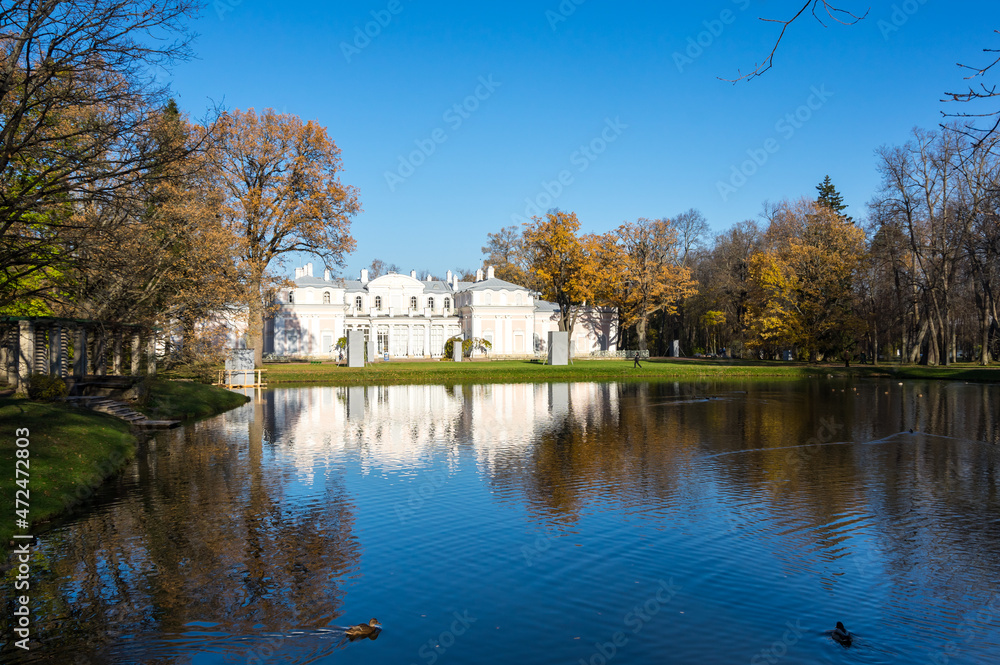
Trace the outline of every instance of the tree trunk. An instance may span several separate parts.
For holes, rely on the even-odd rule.
[[[646,332],[647,326],[647,321],[645,316],[639,318],[636,324],[636,329],[638,350],[643,351],[647,350]]]
[[[263,305],[260,293],[259,282],[251,285],[250,289],[248,325],[247,333],[249,346],[254,350],[254,357],[255,367],[261,368],[263,364],[263,328],[264,324],[263,319]]]

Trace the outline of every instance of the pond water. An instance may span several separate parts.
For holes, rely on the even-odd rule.
[[[10,644],[14,573],[5,573],[1,660],[6,663],[379,663],[404,664],[491,663],[1000,663],[1000,386],[879,380],[811,379],[779,382],[421,386],[286,389],[269,392],[239,410],[153,438],[124,475],[103,489],[88,508],[42,535],[32,564],[33,649],[24,653]],[[345,642],[341,627],[374,618],[385,628],[376,641]],[[854,640],[847,649],[829,635],[838,620],[845,623]]]

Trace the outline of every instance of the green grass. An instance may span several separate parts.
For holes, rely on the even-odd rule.
[[[641,361],[642,368],[634,368],[632,360],[577,360],[570,366],[549,366],[526,360],[506,360],[483,362],[421,362],[393,361],[355,369],[339,367],[332,363],[316,364],[267,364],[265,377],[270,387],[293,384],[304,385],[382,385],[428,383],[460,384],[465,383],[589,381],[639,381],[742,378],[797,378],[832,374],[837,376],[888,377],[915,379],[943,379],[991,382],[1000,381],[1000,367],[983,368],[973,365],[938,367],[888,365],[845,367],[833,364],[813,364],[739,360],[654,359]]]
[[[0,505],[0,552],[5,551],[15,528],[15,503],[18,477],[16,473],[16,431],[23,428],[28,430],[28,486],[31,522],[37,523],[54,517],[89,497],[100,484],[123,468],[135,453],[135,440],[128,425],[122,421],[87,409],[71,407],[62,403],[44,403],[12,398],[0,398],[0,420],[2,432],[0,439]]]
[[[208,417],[241,406],[251,398],[228,390],[191,381],[156,380],[152,383],[150,397],[146,404],[138,409],[152,419],[171,420],[187,420]]]

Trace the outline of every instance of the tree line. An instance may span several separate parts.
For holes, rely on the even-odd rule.
[[[602,234],[580,234],[576,214],[555,210],[520,227],[509,226],[487,235],[484,263],[494,265],[499,278],[524,285],[560,306],[560,329],[571,330],[583,305],[615,307],[620,317],[618,347],[666,355],[671,340],[680,340],[683,352],[766,358],[783,357],[788,351],[799,360],[894,360],[935,365],[974,360],[985,365],[1000,355],[1000,324],[997,317],[997,290],[1000,285],[1000,165],[996,138],[974,140],[965,126],[952,125],[936,131],[915,130],[907,144],[881,148],[876,155],[881,185],[868,204],[864,221],[857,221],[845,213],[846,205],[828,176],[818,185],[816,198],[764,204],[759,219],[742,221],[712,238],[705,218],[695,209],[670,218],[639,219]]]
[[[355,243],[350,233],[351,218],[361,210],[356,189],[339,181],[340,151],[322,126],[270,110],[214,110],[197,123],[181,113],[156,75],[159,70],[193,55],[186,23],[197,14],[198,4],[189,0],[70,0],[59,2],[13,0],[0,7],[3,38],[0,42],[0,315],[38,315],[97,320],[109,326],[140,325],[150,329],[168,329],[190,353],[213,340],[199,331],[235,308],[249,313],[248,343],[261,360],[263,320],[283,277],[276,271],[284,254],[303,251],[318,256],[328,268],[341,267]]]

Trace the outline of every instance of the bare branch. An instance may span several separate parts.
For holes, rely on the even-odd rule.
[[[843,25],[853,25],[866,18],[871,9],[859,16],[849,11],[836,6],[827,0],[807,0],[793,17],[787,20],[760,18],[761,21],[781,24],[781,30],[773,47],[765,59],[756,65],[755,69],[734,79],[718,78],[735,84],[744,80],[751,80],[763,74],[773,66],[773,60],[778,48],[790,25],[801,17],[806,10],[811,8],[812,15],[820,24],[826,27],[826,25],[817,13],[818,6],[822,4],[822,8],[831,19]]]

